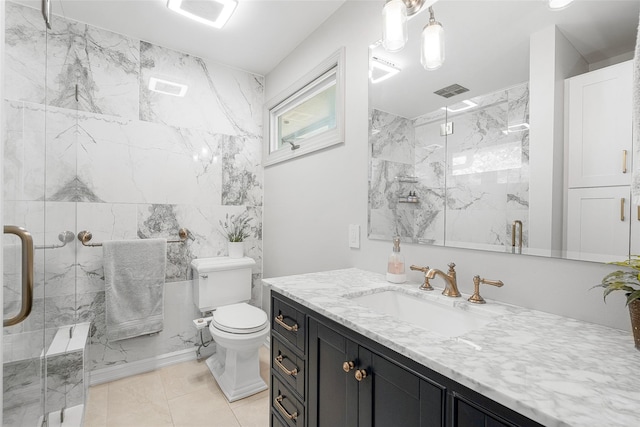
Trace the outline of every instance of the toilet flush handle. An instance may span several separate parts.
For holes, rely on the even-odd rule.
[[[208,275],[204,274],[203,274],[199,276],[203,279],[207,279],[208,277]]]

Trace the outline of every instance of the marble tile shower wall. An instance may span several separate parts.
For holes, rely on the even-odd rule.
[[[84,247],[76,241],[61,249],[42,251],[36,253],[36,306],[45,316],[35,316],[9,332],[25,334],[45,327],[51,337],[57,326],[92,320],[91,345],[92,370],[190,348],[200,342],[190,320],[199,314],[192,303],[189,264],[193,258],[226,255],[226,243],[219,231],[219,220],[228,215],[247,212],[253,219],[247,254],[258,261],[254,271],[254,285],[260,283],[262,264],[262,170],[261,166],[263,83],[262,77],[84,24],[54,16],[51,29],[46,33],[38,10],[6,2],[5,96],[6,114],[4,193],[6,220],[31,228],[36,244],[56,244],[59,231],[91,230],[94,241],[177,236],[180,226],[191,230],[187,243],[168,245],[165,301],[165,330],[155,337],[142,337],[109,344],[105,338],[104,289],[101,249]],[[151,76],[189,86],[185,97],[176,97],[148,90]],[[260,286],[254,286],[253,302],[260,306]],[[15,257],[15,251],[7,250],[6,260]],[[9,289],[8,300],[16,299]]]
[[[371,162],[369,196],[369,232],[371,237],[387,239],[399,235],[404,241],[467,247],[502,247],[511,244],[511,223],[517,219],[525,222],[523,242],[526,248],[528,239],[527,228],[529,201],[529,178],[528,83],[472,99],[478,106],[463,112],[453,113],[440,110],[412,119],[408,119],[377,110],[372,111],[370,121]],[[453,122],[453,135],[440,136],[440,125],[446,122]],[[406,203],[408,192],[415,192],[419,203]],[[413,177],[408,182],[401,177]]]

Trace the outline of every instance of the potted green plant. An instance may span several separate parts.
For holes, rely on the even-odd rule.
[[[226,214],[224,222],[220,220],[220,224],[223,234],[228,241],[228,254],[230,258],[242,258],[244,255],[244,240],[250,236],[250,223],[253,218],[247,217],[246,212],[238,216]]]
[[[610,294],[615,291],[623,291],[626,295],[626,304],[629,308],[632,328],[636,349],[640,350],[640,255],[634,255],[627,260],[620,262],[612,262],[611,264],[629,268],[631,270],[620,270],[610,273],[602,279],[601,284],[596,286],[604,288],[604,300]]]

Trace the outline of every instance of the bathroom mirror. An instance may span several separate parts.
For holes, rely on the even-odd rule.
[[[369,138],[370,150],[368,234],[370,238],[388,240],[398,235],[406,242],[598,261],[617,259],[628,255],[630,224],[627,217],[626,240],[597,254],[583,254],[567,250],[567,185],[563,168],[566,161],[563,145],[564,109],[564,79],[633,59],[640,3],[634,0],[612,1],[574,1],[567,9],[551,11],[545,1],[464,1],[440,0],[433,5],[435,17],[444,26],[446,57],[444,65],[436,71],[426,71],[420,64],[420,34],[430,17],[425,9],[408,20],[408,43],[400,52],[389,53],[375,40],[370,47],[369,96]],[[561,104],[541,105],[552,83],[542,86],[539,72],[530,80],[530,69],[539,70],[556,61],[560,64],[572,61],[563,46],[571,46],[571,54],[580,58],[575,64],[564,65],[565,74],[555,88],[561,95]],[[545,120],[530,120],[539,111],[556,111],[555,141],[561,144],[547,152],[536,144],[544,143],[547,130],[536,126]],[[552,179],[561,193],[541,189],[541,184]],[[624,208],[630,218],[631,202],[627,199]],[[532,113],[530,99],[538,103]]]

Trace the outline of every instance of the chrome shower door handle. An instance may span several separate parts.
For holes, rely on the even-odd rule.
[[[51,1],[49,0],[42,0],[42,14],[45,21],[45,23],[48,29],[51,29]]]
[[[27,318],[32,310],[33,302],[34,265],[34,246],[31,234],[25,229],[21,227],[9,225],[4,225],[4,234],[13,234],[19,237],[21,241],[22,263],[22,302],[20,311],[17,315],[8,319],[3,319],[3,326],[12,326],[21,322]]]

